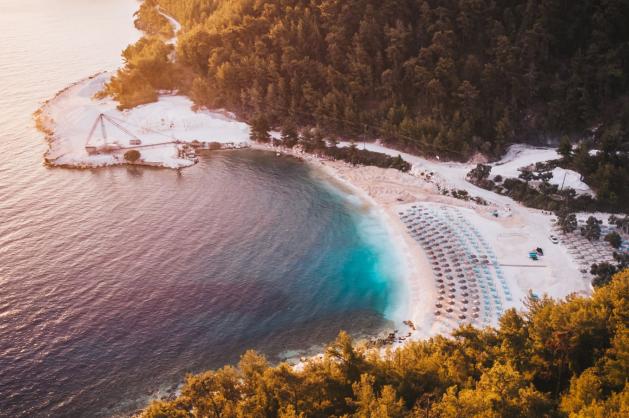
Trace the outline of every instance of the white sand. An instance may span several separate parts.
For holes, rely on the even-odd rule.
[[[425,253],[407,232],[397,213],[413,202],[419,202],[460,208],[466,220],[479,230],[495,252],[514,299],[504,307],[524,308],[524,299],[530,290],[538,296],[546,294],[552,297],[561,298],[576,292],[587,294],[591,291],[590,282],[579,273],[578,266],[563,245],[550,243],[552,216],[523,206],[509,198],[474,186],[465,180],[466,174],[475,164],[445,163],[403,153],[375,144],[366,144],[367,149],[395,156],[399,154],[414,165],[410,173],[405,174],[393,169],[382,169],[374,167],[353,167],[345,163],[325,161],[311,157],[305,158],[310,162],[322,167],[338,179],[350,184],[359,189],[384,210],[395,241],[402,243],[401,250],[407,258],[407,281],[410,292],[407,318],[413,321],[418,331],[412,336],[415,340],[448,331],[459,324],[453,323],[444,324],[442,320],[434,317],[433,310],[437,294],[433,273]],[[489,202],[489,206],[483,206],[441,195],[438,187],[464,189],[474,196],[479,196]],[[543,248],[545,256],[537,262],[530,261],[527,254],[538,246]],[[418,173],[433,173],[429,181]],[[499,214],[498,218],[492,215],[494,211]]]
[[[561,158],[556,149],[552,148],[548,148],[534,147],[522,144],[516,144],[509,147],[504,157],[498,162],[491,164],[492,168],[491,176],[500,175],[505,178],[517,178],[520,173],[519,169],[532,165],[538,162],[553,160]],[[579,194],[588,194],[593,196],[594,194],[590,187],[581,180],[580,174],[574,171],[557,167],[552,171],[553,176],[549,183],[565,188],[569,187],[574,189]]]
[[[103,73],[82,81],[61,92],[42,107],[37,117],[44,130],[48,133],[50,148],[46,156],[49,164],[70,167],[92,167],[124,164],[123,152],[99,155],[89,155],[84,148],[90,131],[100,112],[123,122],[120,124],[142,140],[142,145],[162,144],[174,141],[190,142],[194,140],[227,143],[249,142],[249,128],[246,124],[236,121],[227,114],[202,110],[194,111],[190,100],[185,96],[165,95],[160,97],[158,102],[141,106],[125,111],[118,111],[116,102],[109,98],[98,100],[92,98],[101,89],[111,76],[107,73]],[[178,157],[177,144],[156,145],[148,148],[138,148],[143,156],[140,164],[177,168],[193,165],[195,160]],[[121,147],[130,147],[130,137],[108,123],[105,123],[107,137],[109,142],[116,141]],[[99,127],[95,132],[90,142],[94,144],[104,144],[103,136]]]

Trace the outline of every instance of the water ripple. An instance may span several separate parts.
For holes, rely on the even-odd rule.
[[[41,164],[46,145],[41,134],[34,129],[31,115],[40,103],[71,82],[120,63],[119,51],[137,35],[132,28],[132,13],[138,5],[135,0],[95,2],[28,0],[3,0],[0,23],[4,30],[0,68],[0,303],[0,416],[108,416],[133,411],[161,388],[179,383],[186,373],[233,362],[248,347],[259,349],[274,359],[282,352],[307,348],[333,338],[340,328],[365,331],[380,328],[390,296],[392,271],[383,271],[377,258],[387,250],[364,241],[360,228],[382,231],[377,219],[361,212],[320,182],[303,164],[259,152],[217,153],[180,175],[172,171],[124,168],[85,170],[48,169]]]

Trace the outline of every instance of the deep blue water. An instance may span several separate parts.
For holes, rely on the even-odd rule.
[[[0,305],[0,416],[20,417],[57,416],[106,416],[129,413],[145,405],[149,398],[182,382],[185,374],[234,362],[245,349],[256,348],[275,361],[294,351],[315,348],[335,337],[340,328],[359,334],[372,332],[387,324],[388,311],[397,305],[396,259],[380,220],[356,197],[345,193],[300,162],[260,152],[215,153],[181,174],[167,170],[118,168],[80,171],[46,168],[41,164],[46,142],[33,125],[32,112],[62,87],[101,70],[114,68],[121,63],[119,52],[137,35],[132,27],[132,12],[139,6],[135,0],[0,0],[0,23],[5,31],[0,47]]]

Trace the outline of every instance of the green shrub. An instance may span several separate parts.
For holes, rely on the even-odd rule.
[[[616,249],[617,249],[621,246],[622,242],[622,238],[621,237],[617,232],[614,231],[609,233],[604,237],[605,241],[609,242],[612,247]]]
[[[136,150],[130,150],[126,152],[125,151],[124,157],[126,161],[133,163],[137,162],[141,157],[141,155],[140,151]]]

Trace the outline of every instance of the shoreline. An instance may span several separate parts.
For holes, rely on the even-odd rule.
[[[219,113],[206,110],[194,111],[192,102],[186,97],[179,95],[161,95],[158,101],[126,110],[119,110],[115,101],[111,98],[95,99],[94,95],[101,90],[112,74],[108,72],[101,72],[76,82],[61,90],[52,98],[45,101],[33,115],[37,129],[44,135],[48,148],[44,155],[44,164],[53,167],[85,169],[125,165],[160,167],[174,169],[184,169],[197,163],[197,155],[194,150],[196,141],[205,138],[208,143],[213,142],[224,148],[235,148],[243,142],[248,142],[249,126]],[[136,161],[127,161],[124,154],[129,150],[140,151],[140,159]],[[207,138],[209,131],[214,136]]]
[[[87,111],[93,114],[103,111],[113,112],[116,103],[109,99],[94,100],[92,96],[96,90],[112,73],[105,70],[73,83],[57,92],[53,97],[43,102],[41,107],[33,114],[37,127],[44,135],[49,147],[44,156],[44,164],[51,168],[87,170],[120,166],[138,167],[180,169],[193,165],[187,163],[182,166],[146,161],[131,163],[122,159],[89,160],[83,149],[84,138],[79,136],[91,127],[85,120],[81,121],[76,115]],[[420,315],[409,312],[412,306],[427,306],[424,301],[413,299],[414,289],[422,289],[427,295],[430,284],[430,270],[424,254],[412,241],[404,229],[393,207],[383,206],[367,192],[339,174],[333,165],[346,164],[341,162],[325,161],[313,155],[307,155],[283,149],[281,153],[309,163],[332,182],[342,186],[348,193],[357,196],[369,206],[389,237],[397,260],[405,265],[399,269],[404,277],[395,284],[395,290],[403,300],[404,307],[400,307],[398,303],[387,308],[387,319],[392,320],[397,328],[404,327],[404,321],[422,322]],[[233,134],[233,125],[240,130],[238,140],[244,140],[248,135],[248,128],[244,132],[242,123],[220,111],[202,111],[195,113],[212,121],[220,120]],[[179,107],[189,105],[183,100],[173,105],[168,115],[170,124],[166,127],[190,125],[181,114],[190,111]],[[129,111],[120,112],[121,116],[131,119],[133,111],[151,115],[160,109],[158,103],[143,105]],[[73,159],[62,159],[63,155],[51,156],[55,151],[58,155],[63,146],[79,156]],[[247,142],[251,143],[251,148],[271,152],[279,152],[275,147]],[[81,132],[69,125],[75,121],[82,128]],[[423,281],[419,283],[410,277],[422,277]],[[55,113],[64,119],[56,120]],[[72,141],[67,141],[64,135],[70,137]],[[167,100],[177,96],[165,96]]]
[[[344,166],[350,169],[354,169],[350,164],[340,161],[330,160],[313,155],[282,147],[277,147],[270,144],[254,144],[251,148],[259,150],[278,153],[298,159],[323,174],[326,180],[340,185],[350,193],[358,197],[369,206],[379,220],[390,239],[390,243],[396,256],[403,264],[399,272],[402,276],[398,287],[400,292],[408,291],[407,297],[403,298],[403,306],[391,306],[390,319],[395,325],[396,329],[402,329],[400,335],[407,335],[407,331],[411,332],[412,336],[404,340],[417,340],[431,336],[427,331],[432,325],[432,317],[426,313],[436,299],[436,293],[431,269],[426,255],[412,239],[397,214],[397,205],[384,205],[362,188],[343,176],[338,170],[338,166]],[[406,325],[409,321],[413,326]]]
[[[327,180],[339,184],[350,193],[355,195],[367,204],[376,214],[389,237],[397,258],[404,263],[401,272],[399,291],[409,291],[403,306],[392,307],[392,311],[397,313],[388,318],[394,323],[396,330],[396,338],[393,342],[393,347],[408,341],[415,341],[431,337],[436,334],[432,330],[434,323],[434,318],[430,311],[437,298],[436,288],[430,264],[426,254],[407,232],[405,227],[398,215],[398,209],[406,204],[399,202],[388,204],[380,201],[366,190],[343,175],[339,168],[343,167],[349,170],[358,169],[345,162],[331,160],[297,150],[274,146],[270,144],[253,144],[253,149],[277,153],[295,158],[309,165],[323,174]],[[374,336],[367,342],[375,342],[379,336]],[[398,170],[390,169],[383,169],[372,167],[377,170]],[[400,341],[398,336],[402,336],[404,340]]]
[[[250,143],[251,149],[277,153],[297,159],[309,165],[341,191],[356,196],[368,206],[387,234],[391,251],[400,262],[399,277],[395,277],[395,305],[387,307],[386,319],[392,322],[395,332],[387,326],[378,335],[367,335],[361,332],[357,344],[383,352],[400,347],[410,341],[417,341],[440,335],[448,335],[462,323],[455,317],[446,318],[436,315],[435,308],[441,298],[435,273],[427,252],[409,232],[400,214],[415,205],[461,210],[472,225],[481,230],[496,251],[499,260],[506,263],[521,264],[531,247],[542,246],[555,261],[533,272],[515,268],[505,268],[505,275],[514,298],[505,308],[524,309],[523,299],[528,291],[562,298],[571,293],[591,293],[590,280],[580,280],[576,262],[562,245],[553,247],[548,238],[552,227],[549,216],[539,211],[522,206],[508,198],[476,187],[465,180],[465,175],[472,166],[468,163],[442,163],[403,153],[375,144],[366,144],[367,149],[395,156],[399,154],[414,167],[409,173],[369,166],[354,166],[342,161],[335,161],[295,149]],[[165,133],[172,125],[197,128],[197,117],[208,119],[208,123],[187,138],[209,139],[207,135],[216,135],[213,126],[226,127],[226,132],[237,132],[248,140],[248,127],[218,111],[203,110],[192,113],[189,100],[175,96],[165,96],[156,104],[143,106],[138,111],[152,117],[154,112],[163,108],[163,100],[171,105],[167,113],[171,125],[166,124]],[[96,74],[71,85],[43,104],[41,109],[33,115],[37,118],[46,118],[45,108],[59,98],[82,89],[84,83],[92,83],[107,72]],[[281,360],[298,369],[321,358],[321,352],[312,355],[311,347],[304,347],[298,356]],[[442,194],[445,189],[461,189],[488,201],[487,207],[469,200],[462,200]],[[56,125],[42,124],[49,145],[48,155],[57,139]],[[55,162],[51,167],[82,169],[96,168],[91,164],[80,167],[75,163],[66,166]],[[483,323],[472,323],[478,327],[497,324],[499,312]],[[90,94],[82,106],[103,106],[103,101],[92,103]],[[118,162],[114,165],[151,166],[145,163],[131,164]],[[158,392],[149,399],[159,399],[162,393]],[[491,211],[501,212],[497,219],[492,216]],[[171,387],[164,395],[173,396]],[[133,117],[133,110],[123,115]],[[115,164],[104,164],[97,167],[108,167]],[[159,164],[158,167],[179,168]]]
[[[529,293],[561,298],[573,293],[591,294],[589,279],[579,273],[576,261],[563,244],[552,244],[549,238],[553,230],[550,214],[525,207],[509,198],[476,187],[465,180],[464,175],[473,165],[462,163],[441,163],[402,153],[402,157],[413,164],[412,173],[402,173],[396,170],[353,165],[340,161],[334,161],[298,150],[257,143],[254,148],[291,156],[299,159],[321,171],[378,210],[397,252],[406,264],[404,281],[409,293],[407,308],[396,323],[409,320],[414,324],[411,340],[425,339],[441,334],[448,334],[463,323],[471,323],[476,326],[497,325],[500,314],[509,308],[523,309]],[[454,209],[471,228],[479,231],[494,253],[495,260],[494,287],[504,282],[496,310],[492,305],[485,321],[467,319],[462,321],[455,317],[438,316],[434,306],[441,300],[436,273],[428,257],[427,251],[409,233],[401,217],[401,213],[417,205],[440,211]],[[442,191],[449,188],[465,190],[486,200],[487,204],[445,196]],[[546,252],[546,257],[536,265],[528,263],[528,251],[540,245]],[[369,143],[378,152],[387,151],[390,156],[399,152]],[[405,327],[400,334],[405,335]]]
[[[413,204],[438,208],[454,208],[463,212],[462,217],[473,227],[481,231],[495,249],[497,261],[512,265],[524,265],[531,248],[542,247],[549,250],[554,261],[545,265],[542,274],[506,266],[505,279],[515,300],[505,301],[505,308],[522,308],[528,291],[562,298],[571,292],[591,292],[590,284],[569,277],[580,277],[575,260],[548,240],[552,226],[548,215],[525,207],[506,197],[479,188],[467,182],[465,175],[473,167],[472,163],[452,163],[429,160],[371,143],[363,146],[369,150],[395,156],[400,155],[413,166],[409,173],[369,166],[356,166],[306,153],[298,149],[288,149],[267,144],[253,144],[249,139],[249,126],[219,111],[193,110],[192,102],[184,96],[162,95],[157,102],[122,111],[116,110],[116,102],[108,98],[94,101],[93,96],[109,78],[111,73],[101,72],[70,85],[45,102],[34,115],[38,128],[43,132],[49,144],[45,159],[50,166],[83,169],[121,165],[161,167],[180,169],[193,165],[197,162],[181,155],[179,147],[197,140],[218,142],[224,145],[245,142],[253,148],[288,155],[306,162],[368,204],[381,221],[400,263],[403,307],[391,307],[387,313],[400,329],[413,331],[410,340],[421,339],[448,332],[470,319],[462,322],[456,317],[439,317],[435,308],[441,299],[434,263],[430,261],[426,250],[409,231],[401,218],[401,211],[407,211]],[[105,113],[127,123],[150,149],[142,150],[144,161],[130,163],[117,155],[87,155],[85,138],[97,115]],[[478,201],[458,199],[445,194],[449,190],[464,190]],[[489,314],[489,318],[482,325],[497,324],[502,308]],[[164,144],[164,137],[177,138],[176,143]],[[407,320],[413,323],[413,327],[406,325]]]

